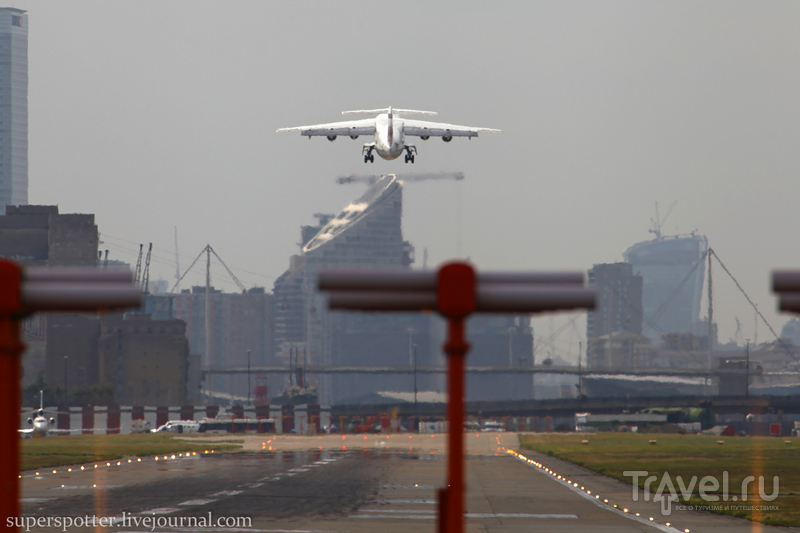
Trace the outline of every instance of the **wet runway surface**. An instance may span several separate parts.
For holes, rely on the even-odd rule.
[[[285,437],[264,441],[260,438],[248,438],[243,452],[226,454],[185,454],[114,461],[59,468],[23,474],[23,513],[26,519],[66,517],[105,517],[107,522],[93,531],[212,532],[216,531],[279,532],[436,532],[437,492],[445,483],[445,439],[374,436],[329,436],[322,439]],[[751,531],[749,522],[703,513],[674,515],[675,524],[664,525],[670,519],[655,514],[659,504],[638,502],[633,511],[652,514],[660,524],[634,519],[621,511],[577,493],[585,488],[623,506],[630,506],[630,486],[533,452],[528,453],[571,479],[570,484],[508,452],[505,447],[518,440],[515,435],[468,435],[466,519],[467,532],[505,533],[530,531],[602,533],[606,532],[703,531]],[[31,531],[64,531],[63,527],[41,525]],[[220,527],[217,519],[247,520]],[[141,521],[145,518],[160,519],[158,523]],[[85,530],[82,526],[67,531]]]
[[[385,460],[375,460],[380,453],[364,452],[360,453],[299,451],[295,452],[252,452],[195,456],[142,463],[135,462],[85,469],[59,475],[46,471],[25,480],[23,494],[24,514],[34,516],[102,516],[117,517],[141,514],[196,516],[244,516],[276,519],[306,515],[344,514],[353,510],[370,496],[376,494],[381,480],[389,466],[390,452],[383,453]]]

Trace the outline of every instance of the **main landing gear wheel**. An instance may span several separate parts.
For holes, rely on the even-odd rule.
[[[405,157],[405,163],[409,163],[410,161],[413,165],[414,161],[414,155],[408,155],[408,153]]]
[[[364,160],[365,163],[374,163],[374,155],[368,154],[369,155],[365,155]]]

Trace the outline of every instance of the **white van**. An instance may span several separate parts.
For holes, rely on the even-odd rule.
[[[495,420],[487,420],[483,426],[483,431],[488,432],[500,432],[504,431],[503,424]]]

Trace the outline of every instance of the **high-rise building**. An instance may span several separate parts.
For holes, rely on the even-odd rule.
[[[27,267],[97,266],[99,235],[93,214],[59,214],[57,206],[22,205],[9,207],[0,218],[0,256],[20,263]],[[23,339],[27,347],[23,361],[23,384],[27,386],[36,381],[45,370],[45,352],[48,336],[47,318],[55,315],[35,314],[24,319],[22,331]],[[0,168],[4,168],[0,157]]]
[[[640,275],[634,275],[632,265],[625,263],[613,263],[611,264],[596,264],[588,273],[588,283],[596,287],[598,298],[597,306],[587,316],[587,338],[597,337],[616,331],[624,331],[642,334],[642,294],[643,280]]]
[[[385,176],[370,186],[365,193],[334,217],[320,215],[320,225],[315,228],[307,226],[302,228],[303,249],[301,254],[290,258],[290,268],[276,280],[274,288],[274,359],[276,364],[289,366],[290,353],[297,353],[302,364],[328,366],[350,365],[373,366],[408,366],[413,355],[413,344],[417,344],[417,357],[420,365],[430,365],[433,357],[438,357],[438,348],[429,340],[432,327],[430,317],[406,315],[377,316],[360,313],[329,313],[324,297],[316,290],[317,273],[321,267],[350,266],[366,266],[376,268],[408,267],[413,261],[413,247],[403,239],[401,226],[402,210],[402,184],[393,176]],[[316,376],[315,381],[321,402],[336,403],[366,396],[373,392],[389,390],[411,390],[413,384],[410,376],[377,375],[366,378],[362,375]]]
[[[587,315],[587,362],[589,367],[606,366],[600,363],[606,359],[604,352],[607,342],[600,342],[600,337],[617,332],[626,332],[638,335],[642,334],[643,303],[642,296],[643,281],[642,276],[634,275],[632,266],[628,263],[614,263],[610,264],[596,264],[588,273],[588,283],[596,287],[598,299],[596,308]]]
[[[28,203],[28,17],[26,11],[14,8],[0,8],[0,214],[5,213],[6,205],[23,205]]]
[[[632,265],[634,274],[643,277],[642,301],[643,315],[642,334],[657,342],[663,333],[693,333],[698,330],[699,314],[701,309],[705,267],[703,259],[708,248],[707,239],[703,236],[693,234],[685,236],[664,237],[659,234],[656,239],[635,244],[624,252],[624,259]]]

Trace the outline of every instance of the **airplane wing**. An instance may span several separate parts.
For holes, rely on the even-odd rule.
[[[298,131],[304,136],[317,136],[348,135],[352,136],[363,135],[375,135],[375,118],[359,120],[347,121],[316,125],[285,128],[278,129],[277,132]]]
[[[493,132],[500,133],[501,130],[477,127],[472,127],[433,122],[414,120],[402,119],[404,124],[404,135],[426,137],[430,136],[443,137],[447,136],[456,137],[477,137],[479,132]]]
[[[18,432],[22,435],[24,436],[29,435],[33,433],[33,428],[28,428],[24,429],[18,429]]]
[[[48,434],[58,435],[62,435],[83,434],[83,428],[68,429],[64,429],[48,428]]]

